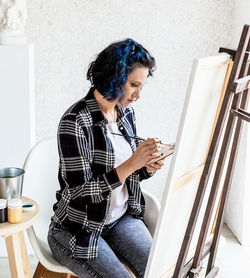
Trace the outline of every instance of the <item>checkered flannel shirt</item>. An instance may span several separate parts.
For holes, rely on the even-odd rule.
[[[115,157],[114,150],[111,142],[107,135],[107,121],[104,117],[94,97],[94,88],[92,87],[84,98],[78,101],[67,110],[61,119],[58,130],[59,170],[58,176],[60,185],[60,189],[56,193],[57,202],[53,205],[54,215],[51,221],[58,226],[71,231],[71,238],[69,238],[72,254],[77,258],[92,259],[97,257],[98,249],[98,239],[102,232],[109,207],[111,198],[112,190],[122,185],[114,169]],[[128,189],[129,196],[128,201],[128,212],[135,217],[143,219],[145,208],[145,202],[140,187],[140,181],[151,176],[144,166],[130,175],[125,182]],[[126,108],[118,107],[118,118],[117,125],[122,134],[132,136],[136,135],[135,117],[134,112],[132,107]],[[134,152],[139,143],[136,140],[125,137]]]

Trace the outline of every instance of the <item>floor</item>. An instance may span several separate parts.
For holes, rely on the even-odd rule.
[[[250,247],[243,248],[236,239],[226,225],[224,225],[222,234],[223,238],[220,245],[217,256],[216,264],[220,269],[217,278],[250,278],[250,270],[249,266],[250,260]],[[6,258],[0,258],[0,278],[11,278],[9,270],[8,259]],[[31,255],[30,260],[33,273],[37,264],[37,259]],[[202,276],[198,277],[201,278]]]
[[[224,225],[222,234],[224,238],[224,243],[222,242],[221,247],[219,247],[216,263],[216,266],[220,267],[218,278],[250,278],[250,270],[249,266],[250,262],[250,246],[246,247],[242,247],[234,236],[228,228]]]

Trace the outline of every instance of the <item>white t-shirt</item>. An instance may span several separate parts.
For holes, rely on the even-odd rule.
[[[117,167],[131,157],[132,153],[133,153],[130,144],[126,140],[124,136],[115,135],[111,133],[123,134],[118,129],[117,123],[108,122],[107,127],[107,134],[112,143],[114,149],[115,155],[115,163],[114,167]],[[129,196],[128,194],[127,187],[123,181],[122,185],[116,188],[112,191],[110,207],[108,213],[106,220],[105,225],[109,224],[115,221],[121,217],[125,213],[127,209],[127,201]]]

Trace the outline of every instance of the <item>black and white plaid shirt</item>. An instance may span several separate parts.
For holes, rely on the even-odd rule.
[[[85,98],[78,101],[67,110],[61,119],[58,130],[58,145],[60,161],[59,164],[59,175],[60,189],[56,194],[57,201],[54,205],[54,215],[52,218],[52,222],[59,226],[71,231],[72,237],[69,239],[73,255],[78,258],[91,259],[97,257],[98,247],[98,239],[103,229],[110,203],[112,191],[121,184],[114,168],[115,158],[114,152],[111,141],[107,136],[107,121],[104,117],[94,97],[94,88],[91,88]],[[128,204],[128,212],[135,217],[143,218],[145,210],[145,202],[140,187],[140,181],[151,176],[144,166],[130,175],[126,180],[129,195]],[[119,129],[124,135],[135,136],[136,132],[134,111],[132,107],[126,108],[118,107],[118,120],[117,124]],[[125,136],[131,147],[134,153],[139,142]]]

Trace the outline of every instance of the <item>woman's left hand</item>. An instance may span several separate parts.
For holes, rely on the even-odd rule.
[[[146,167],[146,168],[148,172],[153,174],[154,173],[162,168],[165,162],[165,159],[160,159],[162,160],[159,160],[153,163],[148,164]]]

